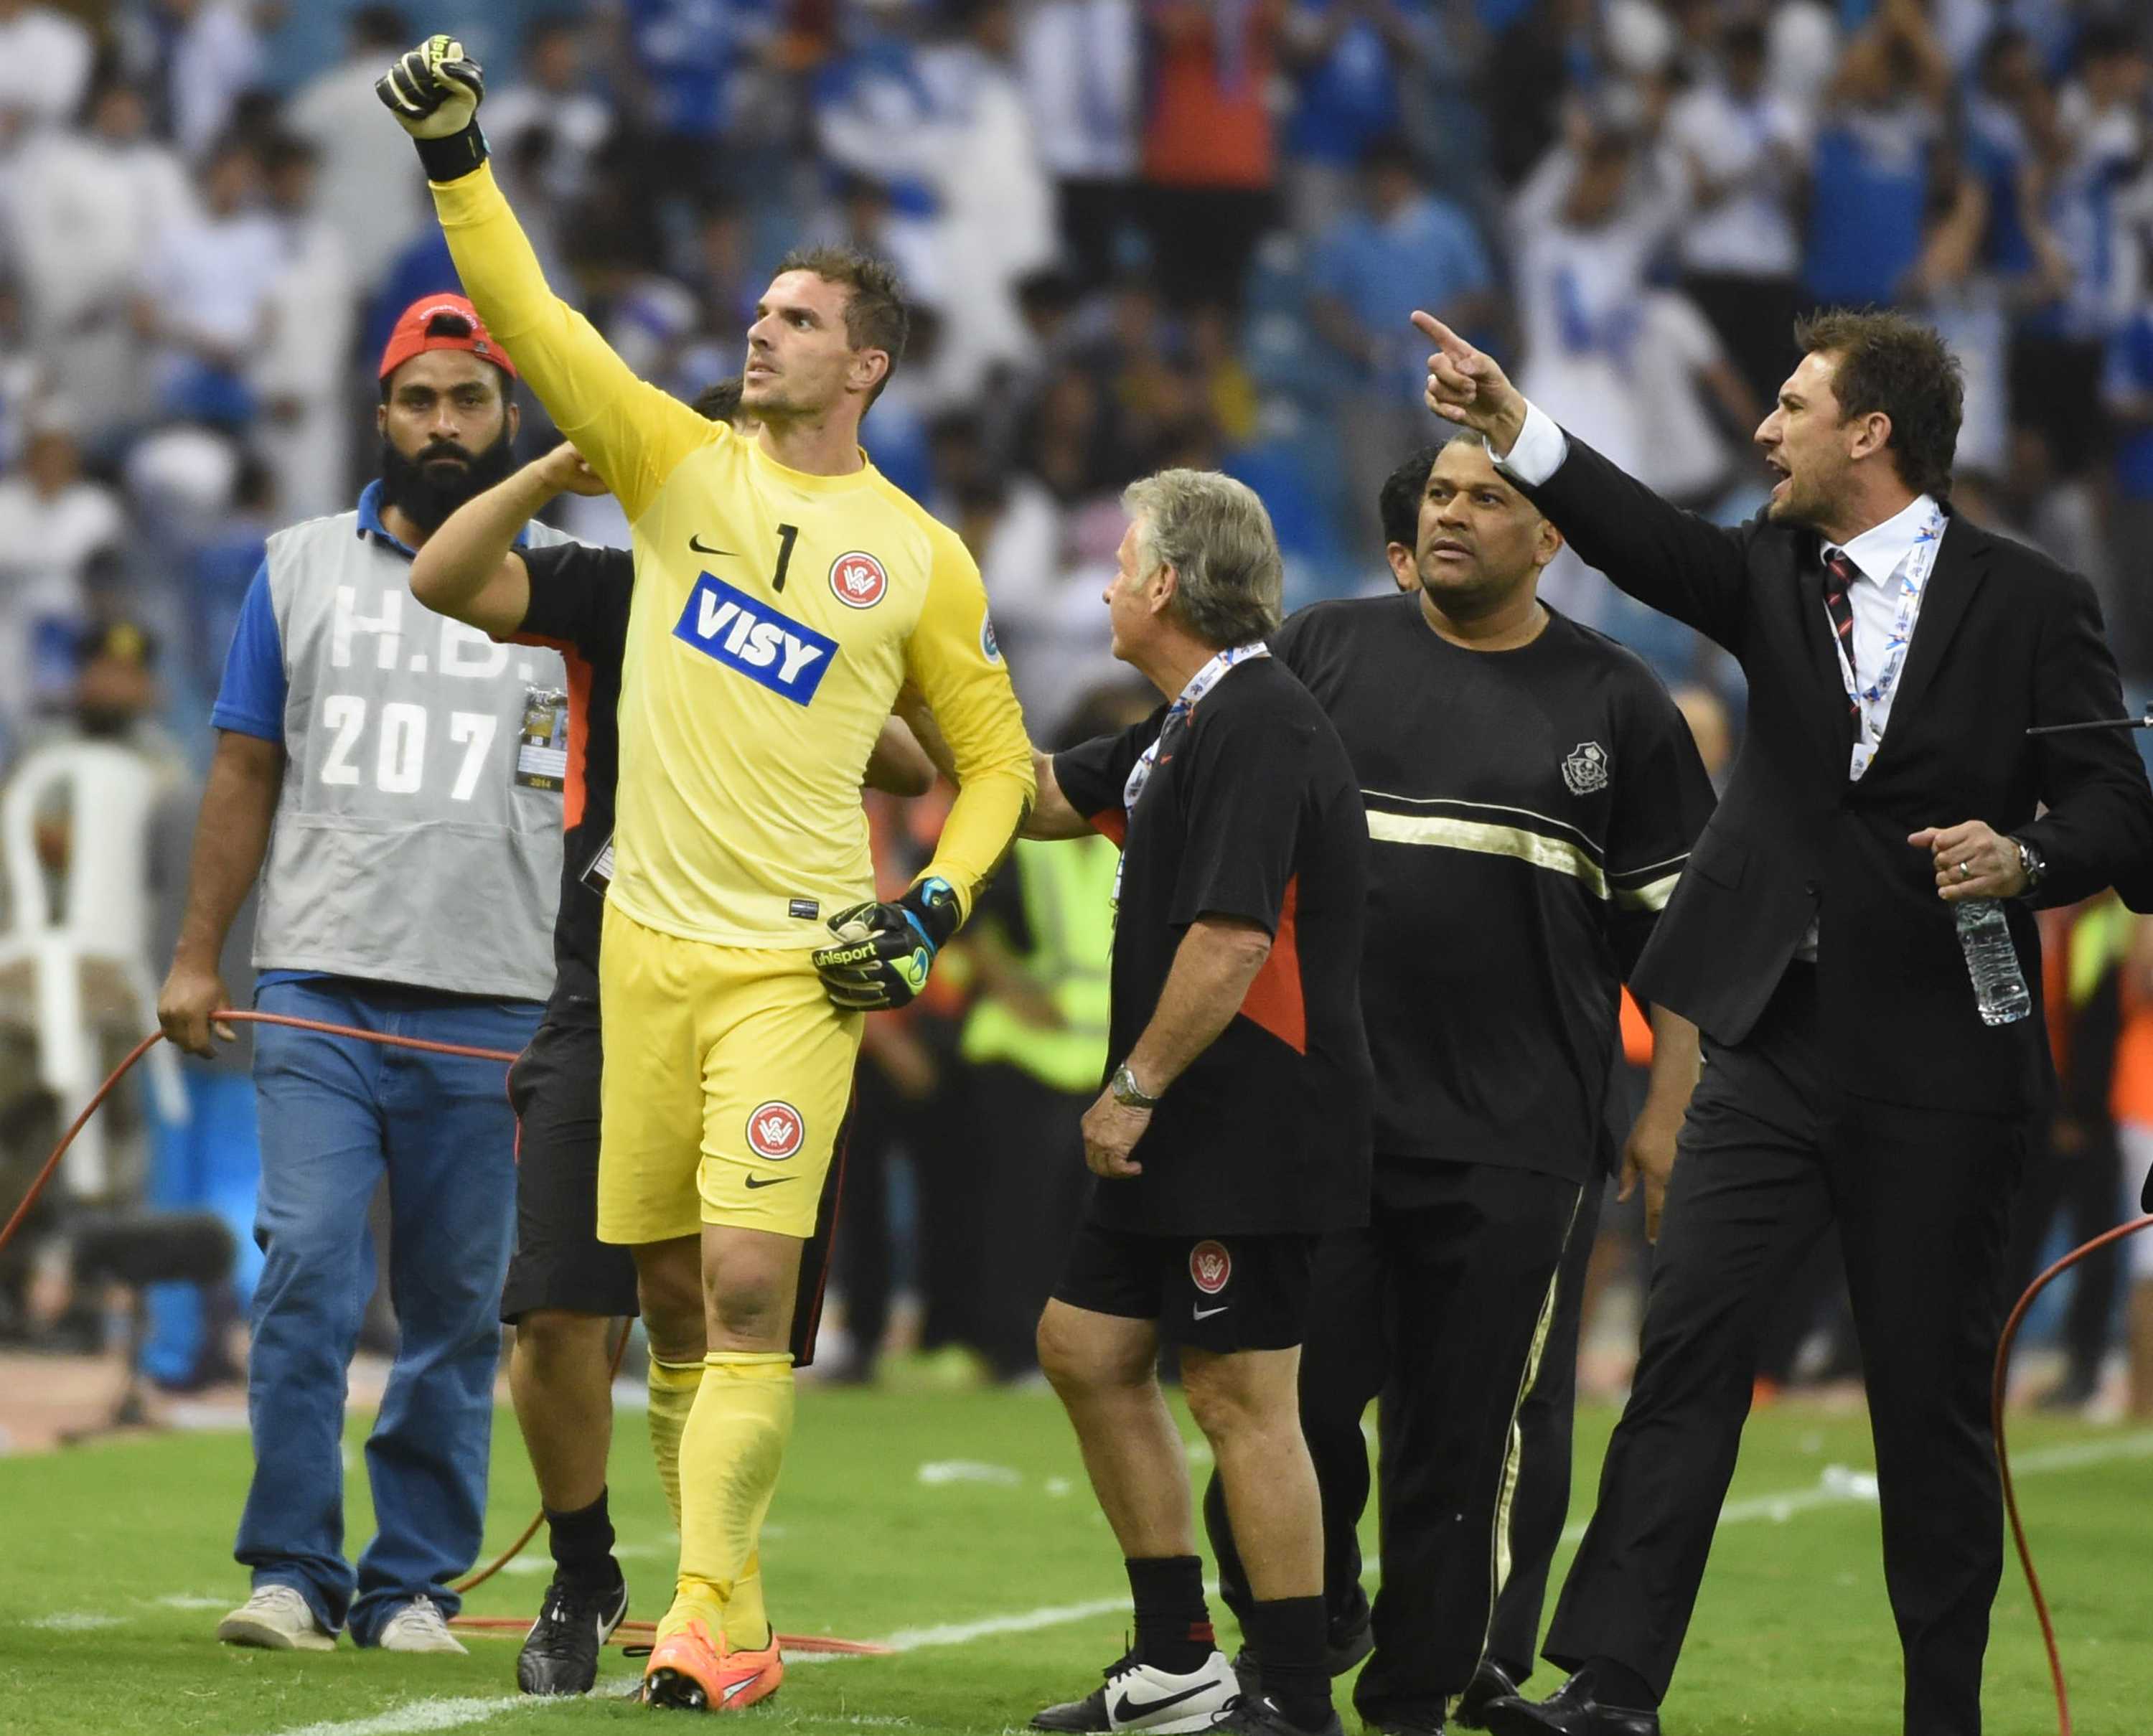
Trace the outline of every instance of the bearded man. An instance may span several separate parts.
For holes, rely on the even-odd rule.
[[[211,720],[219,735],[194,843],[186,913],[159,1009],[164,1033],[197,1055],[233,1034],[211,1016],[229,1002],[215,961],[248,888],[262,877],[253,954],[259,1010],[384,1035],[514,1051],[530,1041],[551,985],[570,698],[557,652],[501,644],[415,602],[408,579],[414,553],[458,506],[513,469],[515,369],[466,299],[443,294],[415,303],[397,323],[380,362],[382,470],[352,512],[308,521],[274,535],[243,605]],[[499,1063],[267,1025],[257,1035],[254,1068],[262,1158],[256,1229],[266,1264],[252,1302],[249,1391],[255,1468],[234,1553],[252,1571],[252,1596],[218,1625],[220,1640],[276,1649],[330,1650],[346,1626],[358,1644],[400,1652],[461,1652],[446,1623],[481,1540],[499,1335],[496,1313],[514,1233],[515,1126]],[[400,1326],[398,1355],[365,1454],[379,1530],[354,1569],[344,1555],[342,1435],[348,1368],[375,1272],[367,1208],[385,1179],[391,1219],[389,1282]],[[564,540],[535,523],[524,534],[533,546]]]

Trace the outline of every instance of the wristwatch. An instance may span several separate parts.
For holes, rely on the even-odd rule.
[[[2025,891],[2029,893],[2038,888],[2047,872],[2047,865],[2044,859],[2036,848],[2026,842],[2013,836],[2009,840],[2016,848],[2021,867],[2028,882]]]
[[[1128,1066],[1125,1062],[1117,1067],[1109,1082],[1109,1090],[1115,1101],[1124,1107],[1148,1110],[1156,1107],[1161,1100],[1159,1097],[1148,1094],[1143,1090]]]

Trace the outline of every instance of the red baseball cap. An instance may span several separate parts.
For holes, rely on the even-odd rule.
[[[425,351],[440,349],[465,350],[501,368],[513,379],[517,372],[507,353],[493,339],[472,304],[461,295],[443,293],[422,298],[406,308],[395,324],[382,354],[379,377],[384,379],[403,364]]]

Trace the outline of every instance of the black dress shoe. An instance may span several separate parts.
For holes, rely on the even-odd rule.
[[[1487,1708],[1496,1699],[1519,1697],[1519,1684],[1500,1666],[1488,1659],[1483,1659],[1464,1693],[1460,1697],[1453,1714],[1453,1722],[1463,1728],[1487,1729]]]
[[[1603,1706],[1592,1698],[1587,1677],[1574,1675],[1554,1696],[1536,1703],[1515,1694],[1495,1699],[1486,1706],[1486,1728],[1496,1736],[1661,1736],[1661,1723],[1656,1710]]]

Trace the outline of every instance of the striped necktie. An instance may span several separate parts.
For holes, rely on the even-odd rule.
[[[1855,657],[1854,622],[1850,593],[1860,575],[1859,569],[1842,549],[1828,547],[1825,552],[1824,598],[1829,619],[1845,655],[1848,667],[1859,673]],[[1860,719],[1859,698],[1849,695],[1850,719],[1858,725]]]

